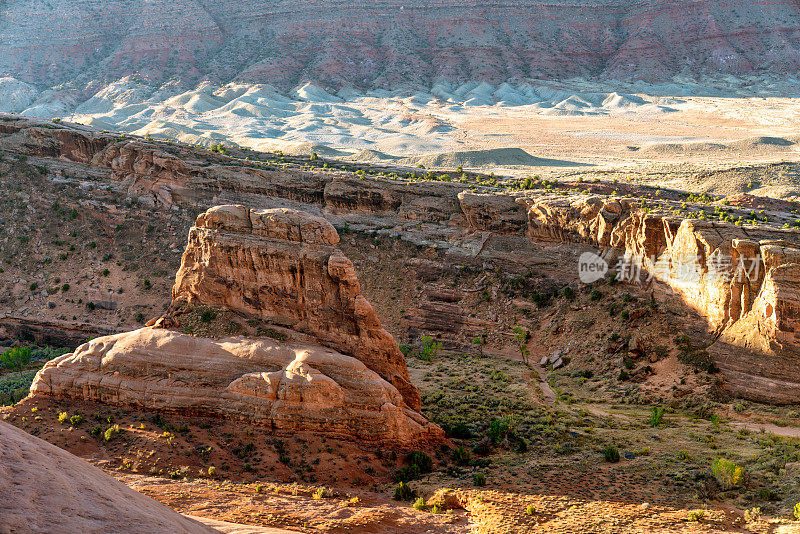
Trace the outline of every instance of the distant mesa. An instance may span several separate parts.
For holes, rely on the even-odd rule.
[[[542,167],[546,166],[561,167],[584,166],[588,164],[583,163],[561,160],[536,157],[519,148],[499,148],[495,149],[465,151],[428,155],[416,156],[399,160],[398,162],[406,165],[431,167],[454,168],[459,166],[463,167],[478,168],[482,167],[537,166]]]

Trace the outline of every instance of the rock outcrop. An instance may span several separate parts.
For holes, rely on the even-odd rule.
[[[332,437],[405,446],[442,439],[442,431],[419,414],[420,395],[409,379],[403,356],[391,335],[383,329],[371,306],[361,294],[353,265],[335,246],[339,234],[325,219],[289,209],[251,210],[242,206],[220,206],[200,215],[191,234],[173,290],[173,309],[198,304],[227,308],[303,333],[311,342],[280,342],[267,338],[233,338],[217,340],[193,336],[161,327],[177,321],[172,316],[137,331],[98,338],[45,365],[31,385],[31,395],[62,396],[178,413],[223,416],[268,426],[280,433],[307,431]]]
[[[29,532],[97,533],[112,532],[123,534],[167,532],[186,534],[211,534],[219,531],[177,513],[168,507],[133,490],[87,462],[57,447],[6,423],[0,421],[0,485],[3,489],[3,497],[0,501],[0,533]]]
[[[173,300],[224,307],[258,317],[314,336],[326,345],[360,360],[399,390],[408,406],[417,410],[421,407],[419,393],[409,381],[404,358],[392,336],[382,327],[371,305],[362,295],[353,265],[335,246],[340,238],[328,220],[288,209],[252,210],[242,206],[218,206],[200,215],[192,229],[173,290]]]
[[[631,201],[593,197],[577,199],[520,200],[529,206],[528,232],[531,240],[584,243],[598,247],[613,268],[618,259],[624,258],[627,266],[640,273],[617,273],[623,277],[634,274],[643,281],[649,277],[664,283],[681,296],[685,302],[706,317],[715,333],[716,340],[708,349],[724,376],[732,392],[754,400],[775,403],[800,403],[800,296],[800,231],[745,227],[727,223],[688,219],[647,213]]]

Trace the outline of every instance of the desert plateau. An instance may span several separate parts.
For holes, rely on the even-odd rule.
[[[593,0],[513,3],[442,0],[272,2],[184,0],[8,0],[0,3],[0,485],[0,534],[43,533],[415,534],[640,533],[800,533],[800,9],[796,2]]]

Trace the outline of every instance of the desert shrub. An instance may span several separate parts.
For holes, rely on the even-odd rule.
[[[568,300],[573,300],[575,297],[575,292],[573,288],[569,286],[565,286],[562,291],[562,296]]]
[[[717,458],[712,465],[712,472],[717,482],[722,490],[729,490],[736,487],[741,484],[744,473],[744,469],[733,462],[722,458]]]
[[[605,461],[611,463],[616,463],[620,461],[620,455],[618,449],[613,445],[609,445],[604,448],[603,453]]]
[[[655,406],[651,408],[651,412],[648,421],[651,427],[657,427],[661,425],[663,421],[664,409],[662,406],[655,407]]]
[[[800,503],[798,503],[794,505],[793,510],[793,515],[794,519],[800,521]]]
[[[688,513],[687,517],[687,521],[692,522],[701,522],[705,517],[705,510],[693,510]]]
[[[475,473],[473,476],[473,485],[477,487],[482,487],[486,485],[486,478],[484,474],[482,473]]]
[[[60,412],[57,418],[58,422],[63,424],[64,423],[69,420],[69,416],[67,412]]]
[[[458,439],[469,439],[472,437],[472,433],[467,425],[463,422],[459,422],[452,425],[453,426],[443,425],[446,427],[444,429],[446,433],[447,437]]]
[[[422,336],[420,339],[420,346],[416,356],[425,361],[432,361],[437,354],[442,350],[442,343],[434,341],[430,336]]]
[[[406,456],[405,460],[408,464],[417,466],[420,473],[431,473],[433,464],[431,457],[427,454],[421,451],[412,451]]]
[[[104,434],[104,439],[106,442],[110,441],[120,433],[120,429],[118,423],[105,430]]]
[[[436,502],[432,505],[431,509],[431,513],[436,514],[440,514],[444,513],[444,508],[442,503]]]
[[[212,477],[216,476],[217,472],[217,468],[214,466],[209,466],[208,470],[208,474],[211,478]]]
[[[733,405],[733,410],[737,413],[742,413],[746,411],[747,409],[747,405],[743,402],[738,402]]]
[[[206,322],[207,323],[215,319],[217,316],[216,312],[212,310],[208,309],[204,309],[201,313],[200,318],[202,322]]]
[[[496,418],[491,421],[487,432],[488,436],[492,443],[496,444],[508,437],[513,437],[515,429],[516,429],[517,421],[511,414],[507,414],[499,418]]]
[[[318,488],[313,492],[312,497],[315,500],[319,500],[323,498],[325,493],[325,488],[321,487],[319,488]]]
[[[591,291],[590,296],[590,300],[595,301],[601,300],[604,296],[604,294],[599,290],[595,288]]]
[[[408,482],[414,480],[419,477],[420,473],[419,467],[416,465],[408,465],[400,468],[394,471],[393,475],[393,479],[398,482]]]
[[[761,516],[761,507],[753,507],[753,508],[745,510],[744,515],[745,521],[748,523],[756,522]]]
[[[669,348],[664,345],[656,345],[653,349],[653,351],[658,358],[661,359],[666,358],[669,354]]]
[[[528,515],[532,515],[535,513],[535,509],[534,505],[531,504],[526,507],[526,514]]]
[[[26,397],[28,395],[30,386],[37,371],[31,371],[23,374],[0,376],[0,406],[7,405],[12,405]]]
[[[8,369],[21,371],[31,360],[32,352],[29,347],[14,347],[0,354],[0,362]]]
[[[451,458],[456,465],[463,466],[468,465],[471,458],[471,453],[462,447],[458,447],[451,452]]]
[[[416,493],[410,486],[401,480],[395,488],[394,495],[394,500],[403,501],[411,501],[416,495]]]
[[[74,426],[78,426],[83,423],[84,419],[83,415],[77,414],[76,414],[71,417],[70,418],[70,423]]]
[[[413,503],[413,508],[419,511],[420,511],[424,510],[425,506],[425,502],[424,498],[420,497]]]

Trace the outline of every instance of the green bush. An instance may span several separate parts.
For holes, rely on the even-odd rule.
[[[0,354],[0,362],[8,369],[21,371],[31,360],[32,352],[29,347],[14,347]]]
[[[28,395],[30,386],[37,371],[31,371],[23,374],[0,376],[0,406],[12,405],[26,397]]]
[[[469,451],[462,447],[458,447],[452,451],[451,456],[452,461],[457,465],[462,466],[468,465],[471,459],[471,455]]]
[[[603,453],[605,461],[611,463],[616,463],[620,461],[620,455],[618,449],[613,445],[609,445],[604,448]]]
[[[422,336],[420,339],[420,346],[417,357],[425,361],[432,361],[437,354],[442,350],[442,342],[435,342],[430,336]]]
[[[400,501],[411,501],[416,495],[416,493],[410,486],[401,480],[396,487],[394,493],[394,499]]]
[[[740,485],[743,479],[744,473],[744,469],[733,462],[722,458],[717,458],[712,465],[712,472],[721,489],[725,491],[732,489]]]
[[[207,323],[213,320],[217,317],[217,314],[213,310],[205,309],[201,312],[201,314],[200,318],[202,322],[206,322]]]
[[[794,505],[793,510],[793,515],[795,520],[800,521],[800,503],[798,503]]]
[[[648,422],[649,422],[650,426],[655,428],[662,424],[664,412],[664,408],[660,406],[656,407],[652,407]]]
[[[482,487],[486,485],[486,478],[484,474],[482,473],[475,473],[473,476],[473,485],[477,487]]]
[[[420,473],[431,473],[433,464],[431,457],[427,454],[421,451],[412,451],[407,455],[405,460],[409,465],[416,466]]]
[[[413,508],[419,511],[420,511],[424,510],[425,506],[425,502],[424,498],[420,497],[413,503]]]
[[[105,430],[104,434],[104,439],[106,442],[110,441],[120,433],[120,429],[118,423]]]
[[[70,418],[70,423],[74,426],[78,426],[84,421],[84,417],[80,414],[76,414],[71,417]]]
[[[513,437],[517,425],[517,421],[511,414],[507,414],[499,418],[495,418],[490,422],[488,430],[488,436],[492,443],[496,444],[502,441],[507,437]]]

